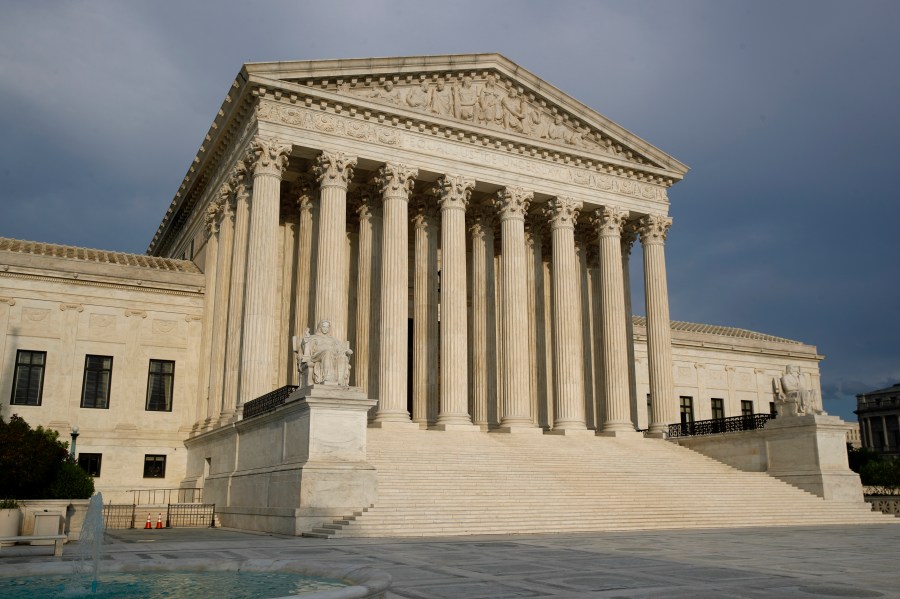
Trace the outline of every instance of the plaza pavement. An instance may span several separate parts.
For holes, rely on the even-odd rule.
[[[591,597],[692,599],[723,598],[900,597],[900,518],[897,525],[688,530],[642,532],[400,539],[317,539],[286,537],[222,529],[116,530],[107,532],[104,561],[178,560],[185,559],[297,558],[307,564],[369,565],[389,573],[394,580],[389,598],[448,599],[495,599],[537,597],[566,599]],[[53,558],[48,547],[17,547],[0,550],[0,576],[22,571],[24,564],[77,558],[78,545],[68,544],[62,558]]]

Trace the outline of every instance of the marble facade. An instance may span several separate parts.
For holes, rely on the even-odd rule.
[[[672,224],[666,190],[685,176],[686,166],[498,54],[245,64],[234,82],[152,242],[146,260],[171,260],[192,283],[178,335],[160,335],[157,347],[177,346],[178,418],[149,420],[152,415],[123,412],[121,418],[165,432],[172,473],[167,486],[201,486],[211,473],[201,456],[189,462],[183,445],[216,452],[233,472],[239,457],[221,441],[239,429],[267,438],[242,419],[242,405],[279,388],[301,383],[291,339],[327,319],[334,339],[347,340],[352,353],[348,384],[373,401],[367,426],[520,434],[663,436],[668,425],[679,421],[680,398],[692,398],[693,419],[712,418],[711,398],[721,399],[725,416],[740,415],[749,401],[754,412],[768,412],[775,398],[771,380],[796,365],[808,388],[818,393],[818,354],[814,346],[744,330],[670,321],[664,244]],[[78,281],[51,279],[49,271],[70,269],[73,262],[96,268],[96,259],[56,255],[37,265],[31,252],[7,251],[0,258],[12,267],[0,273],[0,325],[6,322],[0,401],[8,403],[15,349],[43,342],[13,329],[26,310],[47,302],[89,304]],[[107,437],[128,444],[78,409],[78,385],[71,383],[58,394],[66,416],[43,408],[2,405],[5,416],[14,408],[35,424],[79,422],[82,452]],[[118,310],[165,311],[150,300],[145,269],[101,275],[127,280]],[[630,260],[642,260],[646,317],[632,318]],[[116,342],[142,359],[153,352],[123,332]],[[84,349],[65,342],[58,348],[72,364],[83,358]],[[80,323],[57,323],[53,336],[78,334]],[[147,485],[137,475],[122,485]],[[32,279],[12,275],[36,268]],[[127,409],[113,401],[109,414]]]

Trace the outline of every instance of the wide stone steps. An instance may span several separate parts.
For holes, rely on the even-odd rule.
[[[893,520],[872,512],[868,504],[829,502],[761,473],[746,473],[666,441],[640,438],[565,437],[549,435],[526,435],[369,429],[368,458],[378,471],[378,499],[374,506],[313,530],[308,536],[333,537],[414,536],[614,531],[623,530],[871,523]]]

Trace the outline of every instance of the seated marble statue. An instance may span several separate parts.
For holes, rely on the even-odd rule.
[[[349,386],[350,371],[349,356],[353,353],[350,349],[348,341],[337,339],[330,334],[331,324],[329,320],[321,320],[318,325],[315,334],[311,334],[308,328],[298,349],[295,336],[295,349],[298,353],[297,360],[302,385],[317,384],[327,384]]]
[[[785,368],[785,375],[773,379],[773,389],[776,399],[779,404],[787,406],[787,410],[790,415],[821,414],[823,412],[817,408],[814,391],[807,387],[797,366],[790,365]]]

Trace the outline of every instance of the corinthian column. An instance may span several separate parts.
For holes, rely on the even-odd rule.
[[[221,410],[220,417],[229,418],[233,415],[233,411],[225,413],[224,389],[227,316],[229,304],[227,296],[230,284],[233,243],[234,213],[231,201],[231,189],[224,190],[221,199],[221,218],[219,228],[219,245],[215,291],[215,303],[210,350],[210,374],[209,387],[210,401],[214,403],[217,411]]]
[[[381,327],[379,361],[379,401],[373,426],[419,426],[410,421],[406,407],[407,395],[408,295],[408,264],[409,222],[408,209],[409,195],[419,171],[403,164],[389,163],[380,169],[376,181],[383,193],[383,233],[381,293]]]
[[[241,365],[242,338],[248,239],[250,214],[249,203],[249,194],[246,183],[248,168],[246,162],[242,161],[235,164],[229,184],[235,194],[235,219],[232,251],[231,272],[228,299],[228,316],[226,340],[225,375],[223,397],[223,412],[231,412],[236,408],[239,398],[239,372]]]
[[[282,143],[276,139],[265,139],[257,137],[251,145],[250,162],[253,174],[253,183],[247,260],[246,293],[244,309],[244,324],[241,363],[240,396],[242,404],[272,390],[273,382],[273,368],[276,364],[275,345],[277,299],[274,292],[277,287],[278,237],[281,178],[291,151],[291,145]]]
[[[472,425],[468,410],[468,364],[465,212],[475,181],[456,175],[446,175],[438,179],[434,192],[440,205],[441,219],[440,362],[440,411],[437,423],[438,430],[479,430]]]
[[[347,339],[348,296],[347,281],[345,274],[347,249],[346,212],[346,199],[348,184],[352,176],[357,160],[342,153],[325,151],[318,156],[313,165],[313,171],[320,185],[320,196],[315,291],[315,326],[321,319],[331,320],[333,334],[336,339]]]
[[[313,294],[312,287],[314,225],[313,212],[315,208],[314,199],[317,195],[314,185],[314,176],[309,173],[302,173],[291,189],[291,195],[296,202],[295,207],[298,215],[297,234],[297,254],[294,317],[294,326],[293,335],[302,335],[307,327],[314,331],[315,325],[311,316],[310,299]],[[299,373],[294,366],[291,378],[292,384],[300,384]]]
[[[559,434],[586,431],[584,400],[584,373],[583,350],[578,312],[580,301],[578,286],[579,269],[575,254],[574,227],[582,203],[566,197],[555,197],[548,202],[547,213],[551,221],[552,246],[553,310],[555,341],[554,364],[555,403],[553,432]]]
[[[438,283],[437,239],[438,229],[436,215],[437,207],[431,198],[423,194],[415,199],[414,206],[414,215],[411,220],[415,228],[414,237],[414,278],[413,309],[412,420],[422,425],[434,424],[437,419],[439,407],[438,386]]]
[[[495,258],[494,245],[494,213],[490,208],[480,207],[475,210],[470,228],[472,240],[472,413],[474,424],[486,429],[496,417],[497,388],[496,383],[496,309],[494,265]]]
[[[354,349],[355,367],[355,386],[368,393],[371,383],[376,382],[370,380],[371,365],[377,361],[372,358],[377,354],[377,342],[374,346],[376,351],[372,352],[373,337],[372,332],[377,332],[377,322],[380,310],[376,307],[380,289],[377,283],[380,265],[380,243],[375,243],[380,237],[380,219],[377,215],[381,209],[377,205],[377,190],[372,186],[365,185],[361,192],[356,208],[359,221],[357,284],[356,345]]]
[[[630,276],[630,254],[638,233],[636,223],[632,220],[623,227],[621,242],[622,264],[623,272],[626,318],[626,334],[628,342],[628,365],[629,387],[630,407],[632,423],[638,428],[638,403],[637,399],[633,323],[633,312]]]
[[[200,373],[198,384],[197,422],[192,431],[196,432],[202,428],[208,428],[211,421],[212,405],[210,401],[209,389],[211,360],[211,344],[215,311],[218,267],[218,248],[219,216],[221,209],[221,201],[211,201],[207,208],[205,223],[208,235],[205,253],[204,273],[206,278],[206,291],[204,297],[204,310],[199,367]],[[220,192],[220,198],[228,189],[226,184]]]
[[[673,375],[673,366],[671,348],[669,311],[664,249],[664,241],[672,222],[671,218],[658,215],[648,215],[640,221],[640,234],[644,255],[644,278],[647,324],[647,345],[649,368],[649,381],[651,400],[651,411],[649,431],[650,435],[665,435],[669,424],[677,422]]]
[[[503,391],[500,432],[542,432],[533,422],[529,389],[528,362],[528,328],[524,216],[534,194],[517,187],[509,187],[498,192],[495,205],[500,214],[502,247],[501,254],[501,346]]]
[[[606,436],[619,436],[635,432],[630,416],[626,315],[621,249],[621,232],[628,212],[614,207],[604,207],[596,212],[596,225],[599,237],[600,259],[600,306],[602,322],[602,356],[604,387],[603,425],[599,434]]]

